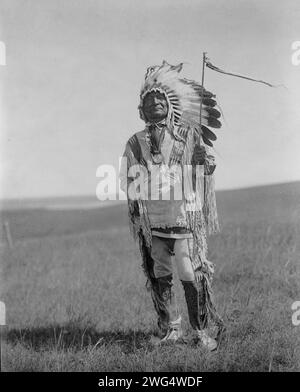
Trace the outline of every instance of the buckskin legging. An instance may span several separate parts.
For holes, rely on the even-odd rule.
[[[173,259],[175,259],[176,268],[184,289],[190,323],[193,329],[202,329],[206,327],[207,323],[207,315],[200,312],[203,307],[203,301],[205,301],[205,297],[201,281],[196,283],[189,253],[188,239],[172,239],[153,236],[152,241],[151,257],[154,262],[153,269],[156,281],[152,291],[152,297],[155,309],[158,315],[158,326],[163,333],[170,327],[180,327],[181,319],[176,300],[175,294],[172,288],[173,284]]]

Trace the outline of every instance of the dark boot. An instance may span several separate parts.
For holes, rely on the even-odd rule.
[[[185,281],[181,280],[184,289],[189,318],[190,323],[193,329],[200,330],[207,328],[208,319],[208,315],[206,309],[206,297],[205,292],[203,286],[201,282],[191,281]]]
[[[202,346],[211,351],[215,350],[218,346],[219,340],[210,337],[206,329],[208,324],[208,316],[210,316],[218,327],[220,332],[223,325],[223,321],[218,314],[212,301],[210,289],[206,285],[207,281],[204,279],[198,282],[194,281],[182,281],[182,283],[184,288],[190,323],[193,329],[196,330],[197,336],[197,341],[201,342]]]
[[[152,286],[151,294],[155,309],[158,315],[158,326],[161,332],[164,334],[167,332],[170,326],[179,319],[179,314],[174,291],[172,289],[172,275],[168,275],[163,277],[157,278]]]

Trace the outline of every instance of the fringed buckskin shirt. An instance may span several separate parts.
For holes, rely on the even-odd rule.
[[[127,194],[129,208],[130,226],[133,236],[137,239],[138,233],[142,233],[147,245],[151,247],[152,236],[164,231],[163,236],[170,234],[167,229],[180,228],[187,230],[183,232],[171,233],[176,235],[172,238],[189,238],[191,233],[194,240],[194,251],[193,249],[195,267],[202,263],[206,258],[207,245],[206,240],[206,228],[210,232],[218,231],[218,226],[214,193],[209,171],[216,166],[207,160],[204,166],[198,165],[199,175],[195,176],[195,170],[192,175],[192,158],[195,142],[195,132],[189,128],[177,126],[170,129],[163,125],[160,131],[164,133],[160,139],[160,149],[163,159],[162,164],[156,164],[153,159],[149,125],[144,130],[136,133],[127,142],[120,170],[121,189]],[[132,181],[137,181],[134,167],[143,170],[144,175],[138,180],[142,190],[138,193],[134,194],[135,187]]]
[[[150,142],[150,133],[148,128],[134,135],[135,139],[139,144],[141,149],[142,161],[147,169],[147,177],[144,182],[144,191],[140,195],[145,201],[145,206],[147,210],[151,229],[160,228],[187,227],[186,206],[186,201],[184,197],[183,180],[180,170],[183,156],[188,154],[186,142],[176,140],[173,135],[167,127],[160,128],[160,151],[164,161],[160,164],[155,164],[152,159]],[[127,176],[127,165],[125,161],[121,168],[120,176],[121,180],[121,189],[127,194],[127,180],[129,188],[131,181]],[[132,161],[132,156],[131,143],[129,140],[124,155],[128,159],[128,163]],[[195,195],[188,195],[192,197]]]

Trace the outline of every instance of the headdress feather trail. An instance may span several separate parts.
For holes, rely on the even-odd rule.
[[[145,77],[145,81],[142,87],[140,97],[140,104],[139,108],[141,117],[145,121],[145,117],[142,110],[143,100],[146,94],[152,91],[159,91],[165,94],[170,109],[168,118],[172,125],[176,125],[182,127],[195,129],[197,133],[201,133],[203,140],[207,145],[212,146],[212,141],[215,141],[217,137],[208,127],[217,129],[221,127],[221,123],[219,120],[221,114],[217,108],[216,96],[211,92],[203,88],[200,84],[195,81],[180,77],[179,75],[183,67],[183,63],[174,66],[164,61],[161,66],[153,66],[148,68]],[[201,107],[201,128],[199,117]]]

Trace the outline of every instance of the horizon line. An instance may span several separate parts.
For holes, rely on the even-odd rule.
[[[15,201],[20,201],[43,200],[50,199],[81,198],[90,198],[95,197],[95,201],[97,200],[101,202],[101,200],[97,199],[96,193],[94,195],[89,193],[90,194],[75,194],[77,195],[71,194],[59,195],[37,196],[27,197],[29,196],[22,197],[12,198],[14,197],[2,198],[0,196],[0,203],[8,201],[10,202]],[[240,190],[244,190],[272,186],[285,185],[297,183],[300,183],[300,180],[289,181],[272,183],[261,184],[246,186],[230,188],[226,188],[216,189],[216,192],[222,192]],[[118,192],[107,195],[110,196],[116,196],[116,200],[109,200],[111,199],[103,200],[102,202],[113,201],[127,201],[118,198],[119,193]]]

